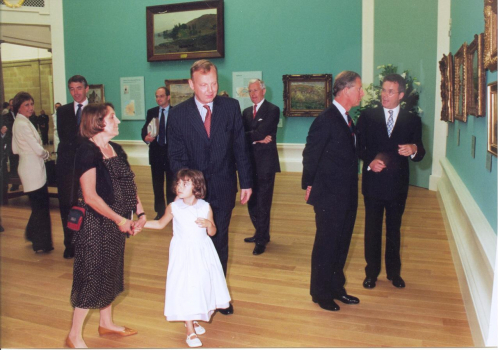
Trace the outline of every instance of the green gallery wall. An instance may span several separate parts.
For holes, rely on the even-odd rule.
[[[267,87],[267,98],[283,110],[283,91],[282,74],[333,74],[334,78],[341,70],[352,70],[361,73],[362,59],[362,0],[312,0],[305,2],[298,0],[225,0],[225,58],[213,59],[219,70],[220,90],[232,91],[232,71],[262,71]],[[114,103],[120,116],[120,103],[119,86],[121,77],[143,76],[145,81],[145,97],[147,109],[155,106],[154,91],[168,79],[187,79],[192,60],[180,61],[146,62],[146,26],[145,15],[147,6],[186,2],[182,0],[87,0],[83,1],[63,0],[66,65],[66,75],[83,74],[91,84],[104,84],[106,100]],[[437,52],[437,22],[438,2],[434,0],[376,0],[374,14],[374,66],[391,63],[399,67],[399,73],[406,69],[421,82],[421,93],[419,105],[422,109],[423,139],[427,154],[423,161],[411,167],[411,184],[427,188],[431,171],[435,117],[439,119],[439,114],[435,115],[436,80],[439,74]],[[467,123],[456,122],[449,124],[447,143],[447,157],[462,179],[496,233],[497,189],[496,157],[492,159],[492,172],[487,171],[485,166],[487,134],[487,118],[470,117]],[[464,41],[470,42],[475,34],[484,31],[483,0],[452,0],[451,5],[452,28],[450,52],[455,53]],[[314,118],[304,117],[282,117],[283,127],[278,130],[277,143],[305,143],[308,130]],[[124,121],[120,126],[119,140],[139,140],[143,121]],[[476,159],[470,156],[471,134],[477,136]],[[487,73],[488,82],[496,81],[496,73]],[[456,145],[456,133],[459,128],[461,133],[460,147]],[[375,84],[379,72],[375,70]],[[78,40],[83,37],[92,40]]]
[[[497,157],[491,156],[492,162],[491,172],[486,169],[488,120],[488,115],[478,118],[469,115],[466,123],[457,120],[453,123],[449,123],[446,153],[448,159],[459,175],[495,232],[497,232]],[[452,1],[451,14],[452,22],[450,44],[451,53],[455,54],[464,42],[471,43],[475,35],[484,32],[483,1],[467,0]],[[488,84],[497,80],[497,72],[486,72],[486,83]],[[472,135],[476,137],[475,159],[471,154]],[[457,144],[458,129],[460,132],[460,145]]]
[[[313,0],[309,2],[298,0],[224,0],[225,58],[213,59],[219,70],[219,89],[232,92],[232,71],[261,71],[267,86],[267,99],[283,109],[283,88],[282,75],[288,74],[336,74],[343,70],[361,71],[361,33],[362,25],[361,0]],[[63,4],[65,35],[66,75],[83,74],[90,84],[105,84],[105,99],[115,103],[119,116],[119,86],[121,77],[144,76],[146,108],[155,107],[154,90],[163,84],[165,79],[184,79],[189,77],[189,69],[194,60],[179,61],[147,62],[146,49],[146,6],[186,2],[181,0],[88,0],[82,1],[64,0]],[[283,127],[278,130],[277,143],[305,143],[307,133],[313,119],[308,117],[296,117],[288,118],[283,116]],[[140,130],[144,121],[125,121],[120,126],[120,134],[117,139],[127,140],[140,139]],[[93,40],[77,41],[81,35]]]

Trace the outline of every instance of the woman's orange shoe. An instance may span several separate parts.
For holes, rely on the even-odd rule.
[[[99,326],[98,331],[100,336],[110,334],[117,334],[121,336],[129,336],[134,335],[138,333],[137,331],[126,327],[123,328],[126,328],[122,331],[118,331],[112,330],[102,327]]]

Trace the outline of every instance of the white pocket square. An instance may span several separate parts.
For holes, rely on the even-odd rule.
[[[259,119],[258,120],[258,121],[262,121],[264,119],[261,118]]]

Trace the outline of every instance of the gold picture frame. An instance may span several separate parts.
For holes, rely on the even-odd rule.
[[[441,116],[441,120],[449,122],[454,122],[454,97],[453,95],[454,79],[453,56],[451,52],[447,56],[443,54],[443,58],[439,62],[439,66],[441,74],[441,95],[442,103]]]
[[[87,98],[90,104],[91,103],[105,103],[104,86],[103,84],[89,84],[89,89],[87,94]]]
[[[303,116],[304,117],[313,117],[317,116],[326,108],[332,104],[332,74],[309,74],[307,75],[283,75],[284,90],[283,94],[284,102],[284,108],[283,115],[289,117]]]
[[[468,45],[467,52],[467,65],[466,70],[467,92],[467,115],[472,115],[478,117],[484,117],[486,112],[485,104],[486,98],[486,78],[483,60],[484,52],[484,36],[482,33],[474,36],[474,40]]]
[[[484,44],[484,68],[494,72],[497,70],[497,4],[496,0],[484,0],[484,17],[485,21]]]
[[[182,102],[193,96],[193,91],[190,87],[187,79],[178,79],[176,80],[165,80],[165,84],[166,88],[170,91],[170,105],[173,106],[177,105]]]
[[[487,85],[487,89],[488,109],[487,107],[488,125],[488,152],[489,152],[496,157],[497,155],[497,107],[497,83],[496,81]]]
[[[466,122],[467,120],[467,85],[466,81],[467,51],[467,43],[465,42],[460,48],[454,56],[454,87],[455,85],[454,94],[454,118],[461,121]]]

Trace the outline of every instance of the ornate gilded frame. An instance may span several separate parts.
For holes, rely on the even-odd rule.
[[[496,0],[484,0],[484,17],[485,21],[484,44],[484,65],[485,69],[492,71],[497,71],[497,4]]]
[[[496,157],[497,155],[497,93],[497,83],[496,81],[487,85],[487,90],[488,106],[487,110],[488,120],[488,151]]]
[[[467,44],[465,41],[460,48],[454,56],[454,82],[455,86],[454,95],[454,118],[461,121],[466,122],[467,120],[467,87],[466,80]]]
[[[484,36],[482,33],[474,36],[474,40],[468,45],[467,52],[467,65],[466,69],[467,93],[467,115],[473,115],[477,117],[484,117],[486,112],[485,108],[486,102],[486,81],[485,70],[483,61],[484,51]]]
[[[454,122],[454,97],[453,95],[454,79],[453,56],[450,52],[448,56],[443,54],[443,58],[439,62],[439,66],[441,74],[441,88],[440,86],[442,103],[441,116],[441,120],[449,122]]]
[[[89,103],[104,103],[105,101],[104,86],[103,84],[89,84],[89,89],[87,95],[88,101],[89,99]]]
[[[317,116],[326,108],[332,104],[332,74],[309,74],[307,75],[283,75],[284,90],[283,94],[284,104],[284,108],[283,115],[289,117],[301,116],[308,117],[313,117]]]

